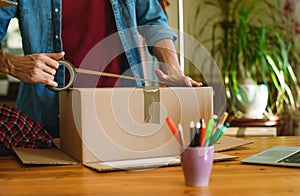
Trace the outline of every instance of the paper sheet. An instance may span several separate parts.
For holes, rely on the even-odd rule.
[[[180,165],[180,157],[176,156],[178,157],[164,157],[152,158],[144,159],[130,160],[118,161],[108,162],[86,163],[82,165],[86,165],[85,166],[98,171],[101,172],[117,171],[124,170],[138,170],[154,168],[173,166],[177,166]],[[216,153],[214,153],[214,161],[221,161],[232,160],[240,157],[234,156]]]

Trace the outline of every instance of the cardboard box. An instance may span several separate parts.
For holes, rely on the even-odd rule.
[[[132,169],[141,169],[154,168],[165,166],[180,165],[179,150],[180,146],[166,124],[164,119],[168,116],[172,118],[175,124],[183,124],[184,133],[187,143],[189,140],[189,127],[190,121],[198,121],[200,117],[204,117],[206,121],[213,116],[213,93],[212,88],[208,87],[194,88],[183,88],[175,87],[173,88],[109,88],[87,89],[72,89],[60,92],[59,98],[60,104],[60,139],[53,140],[58,148],[44,149],[14,148],[15,152],[23,164],[46,165],[65,165],[82,163],[83,165],[101,172],[106,171],[114,171]],[[237,156],[216,153],[252,143],[252,141],[245,140],[233,137],[223,136],[215,145],[214,161],[224,161],[239,158]]]
[[[60,110],[60,136],[61,150],[68,154],[81,163],[105,162],[159,157],[174,156],[179,155],[179,146],[164,119],[168,116],[172,118],[175,124],[181,123],[185,132],[185,138],[189,138],[189,127],[190,121],[198,121],[200,117],[204,117],[206,121],[213,116],[213,91],[211,87],[195,88],[178,87],[170,88],[162,87],[164,88],[99,88],[95,89],[83,88],[76,88],[66,91],[60,92],[59,96]]]

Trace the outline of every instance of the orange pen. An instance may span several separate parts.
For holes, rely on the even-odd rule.
[[[166,120],[167,123],[174,136],[175,136],[179,144],[181,144],[181,141],[180,136],[178,132],[178,130],[173,121],[170,117],[167,117]]]

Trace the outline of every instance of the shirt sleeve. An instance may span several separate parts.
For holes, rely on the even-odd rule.
[[[10,6],[12,7],[0,8],[0,40],[3,40],[4,36],[5,37],[7,30],[9,24],[11,19],[15,17],[16,17],[16,6]]]
[[[171,39],[174,43],[177,39],[177,36],[173,30],[172,30],[168,24],[168,20],[166,15],[162,8],[157,0],[136,0],[136,9],[138,29],[140,33],[145,39],[148,46],[152,46],[158,41],[162,39]]]

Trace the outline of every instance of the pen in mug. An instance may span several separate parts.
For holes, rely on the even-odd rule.
[[[201,142],[202,140],[201,136],[202,138],[202,118],[204,120],[202,117],[199,121],[200,126],[199,129],[199,138],[198,136],[199,142],[199,147],[201,147]]]
[[[215,127],[215,131],[211,133],[214,135],[210,137],[208,142],[208,146],[213,145],[223,134],[229,126],[229,123],[227,123],[227,127],[225,129],[224,125],[227,119],[229,114],[225,111],[221,117],[220,117],[219,121]]]
[[[221,118],[219,124],[220,124],[224,125],[227,119],[229,114],[226,112],[225,111]]]
[[[219,139],[224,133],[227,129],[229,127],[229,123],[225,123],[223,126],[223,124],[219,124],[218,128],[211,138],[210,138],[208,146],[210,146],[216,143]]]
[[[197,121],[196,126],[195,130],[196,128],[195,132],[196,130],[195,139],[195,147],[200,147],[200,132],[201,126],[200,122],[198,122]]]
[[[213,128],[211,132],[211,137],[212,135],[212,133],[213,135],[222,124],[223,126],[226,121],[228,116],[228,113],[226,112],[225,111],[219,119],[218,118],[215,114],[213,118],[215,120]],[[208,138],[211,139],[211,138],[212,137]]]
[[[189,126],[190,130],[190,142],[189,146],[191,147],[194,145],[193,141],[194,143],[193,139],[194,141],[195,131],[195,125],[194,121],[191,121],[190,124],[190,128]]]
[[[202,121],[201,126],[202,124],[201,128],[202,127],[201,133],[201,137],[200,144],[203,148],[205,143],[206,129],[206,124],[203,118],[200,120]]]
[[[180,138],[179,136],[181,142],[181,146],[183,146],[184,148],[185,144],[186,146],[183,132],[183,128],[181,124],[178,125],[178,130],[179,134]]]
[[[169,127],[173,134],[176,138],[179,144],[181,144],[181,141],[180,136],[178,132],[177,128],[174,123],[172,119],[170,117],[166,117],[166,121]]]
[[[215,121],[213,118],[211,120],[210,118],[207,124],[206,131],[204,146],[208,146],[209,140],[212,134],[213,129]]]

